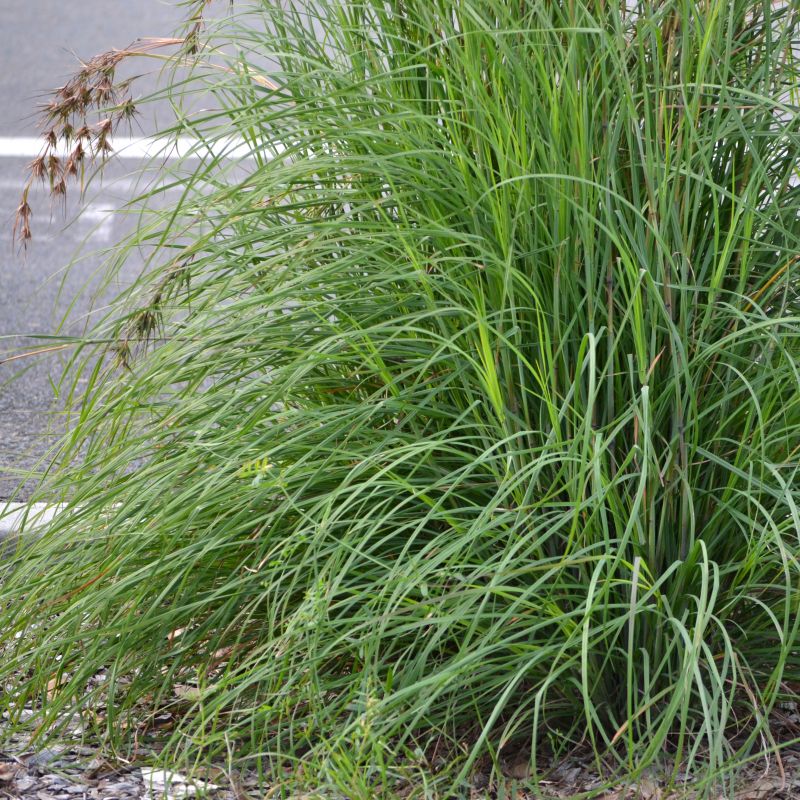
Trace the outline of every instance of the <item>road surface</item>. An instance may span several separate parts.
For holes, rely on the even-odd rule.
[[[64,216],[57,208],[51,216],[51,203],[43,194],[34,198],[33,239],[24,255],[11,245],[13,219],[30,156],[31,138],[38,136],[36,108],[53,88],[63,84],[78,67],[78,57],[85,59],[114,47],[123,48],[139,37],[172,35],[185,11],[173,0],[83,0],[71,3],[60,0],[0,0],[0,239],[0,359],[44,344],[36,335],[55,333],[72,297],[91,277],[100,262],[98,251],[116,241],[125,223],[108,212],[131,195],[132,180],[124,178],[138,167],[135,159],[122,160],[113,170],[116,182],[90,194],[84,215],[65,229]],[[0,365],[0,499],[22,500],[29,495],[31,483],[20,485],[20,476],[40,460],[59,425],[59,416],[53,412],[52,379],[58,376],[62,361],[55,355],[47,357],[23,358]],[[168,111],[162,107],[148,110],[137,121],[134,135],[149,135]],[[67,330],[78,331],[86,319],[88,304],[85,300],[72,312]],[[65,273],[82,241],[87,256]],[[66,214],[68,221],[78,208],[70,201]],[[153,61],[140,68],[153,69]]]

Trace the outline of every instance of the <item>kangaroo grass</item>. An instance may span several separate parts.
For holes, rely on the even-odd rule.
[[[44,732],[66,712],[103,713],[104,733],[116,748],[134,747],[136,724],[174,701],[174,685],[191,685],[163,753],[192,762],[224,752],[258,767],[279,792],[301,787],[353,797],[462,796],[478,763],[495,772],[511,754],[526,753],[531,791],[553,757],[583,746],[609,784],[656,770],[676,794],[686,773],[699,777],[697,796],[735,790],[735,764],[782,749],[770,720],[799,687],[800,365],[798,130],[798,9],[790,2],[553,0],[298,0],[290,4],[263,2],[193,8],[191,47],[182,47],[162,78],[178,119],[164,137],[193,136],[193,158],[163,168],[163,182],[144,194],[141,225],[107,263],[111,274],[135,247],[149,253],[149,268],[74,356],[74,419],[54,470],[35,496],[68,504],[4,571],[0,597],[2,703],[11,711],[33,702]],[[85,689],[100,667],[107,671],[102,689]]]

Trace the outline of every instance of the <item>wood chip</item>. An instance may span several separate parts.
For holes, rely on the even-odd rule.
[[[5,783],[12,782],[20,769],[19,765],[12,763],[0,763],[0,782]]]

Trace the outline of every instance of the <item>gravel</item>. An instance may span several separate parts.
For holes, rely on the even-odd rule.
[[[27,749],[24,738],[11,735],[0,755],[0,798],[18,798],[22,800],[154,800],[177,800],[181,798],[212,798],[216,800],[255,800],[258,796],[258,783],[255,775],[230,774],[221,767],[210,768],[205,774],[214,776],[214,780],[189,777],[178,772],[121,762],[110,761],[99,755],[97,750],[78,744],[52,745],[33,752]]]

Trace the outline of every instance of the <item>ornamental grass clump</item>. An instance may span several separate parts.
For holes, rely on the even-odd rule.
[[[34,499],[58,499],[68,505],[3,573],[3,703],[12,714],[34,702],[45,730],[76,710],[123,748],[165,708],[175,710],[165,753],[195,759],[221,751],[260,763],[266,777],[374,797],[406,782],[432,796],[461,791],[474,767],[524,752],[534,781],[547,760],[583,744],[608,780],[656,766],[666,775],[718,776],[746,757],[779,747],[769,722],[799,686],[800,385],[798,40],[800,13],[792,2],[552,0],[296,0],[285,8],[266,0],[194,16],[191,47],[182,47],[163,76],[180,118],[165,137],[192,137],[195,149],[143,197],[143,222],[106,268],[112,272],[134,248],[150,252],[149,268],[75,355],[75,412],[56,465]]]

